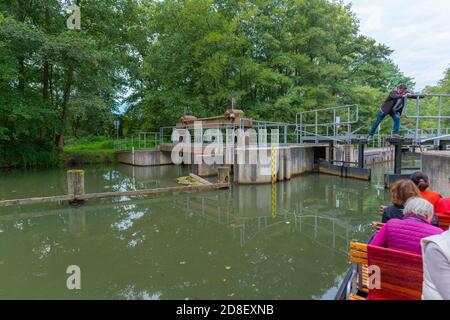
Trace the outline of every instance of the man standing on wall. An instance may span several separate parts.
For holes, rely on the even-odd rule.
[[[392,134],[392,138],[400,138],[399,131],[400,133],[400,121],[402,112],[405,105],[405,99],[410,98],[417,98],[418,96],[410,93],[407,89],[406,84],[400,84],[391,92],[381,107],[376,120],[369,134],[368,140],[372,140],[378,127],[387,115],[391,116],[394,122],[394,125]],[[428,94],[423,95],[427,96]],[[421,98],[424,96],[420,96]]]

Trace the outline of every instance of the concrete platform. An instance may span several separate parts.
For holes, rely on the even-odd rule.
[[[137,166],[153,166],[168,165],[173,164],[171,157],[171,153],[167,152],[163,152],[155,149],[151,150],[135,150],[134,153],[130,151],[124,151],[115,153],[116,158],[119,163],[127,164]]]
[[[446,197],[450,197],[450,187],[449,183],[450,173],[450,151],[429,151],[421,153],[422,163],[422,171],[428,175],[431,181],[431,185],[430,189],[439,192],[442,196]]]
[[[314,160],[315,155],[314,150],[318,146],[302,145],[293,145],[276,148],[276,155],[277,179],[278,181],[289,180],[293,177],[304,173],[313,171],[314,167]],[[239,184],[262,184],[271,183],[272,179],[272,164],[270,160],[268,163],[248,164],[239,164],[235,165],[234,174],[234,181]],[[250,152],[255,151],[259,154],[264,153],[262,155],[271,159],[271,148],[246,149],[245,151],[237,148],[236,153],[242,152],[248,160]]]

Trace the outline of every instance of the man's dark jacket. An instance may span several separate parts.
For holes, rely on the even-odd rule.
[[[392,114],[393,113],[397,113],[401,114],[403,111],[404,106],[406,98],[403,98],[403,95],[398,93],[396,89],[395,88],[389,95],[384,103],[381,107],[381,111],[386,115]],[[407,98],[412,99],[422,98],[425,96],[421,95],[411,95]]]

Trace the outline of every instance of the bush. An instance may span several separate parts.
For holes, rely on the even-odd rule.
[[[59,159],[60,149],[59,149],[49,142],[38,141],[33,143],[10,142],[7,144],[0,144],[0,167],[13,167],[17,168],[20,167],[24,168],[36,166],[55,166],[59,164]]]

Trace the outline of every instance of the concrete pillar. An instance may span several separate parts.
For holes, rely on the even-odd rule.
[[[228,167],[219,167],[218,170],[218,183],[230,183],[230,168]]]

